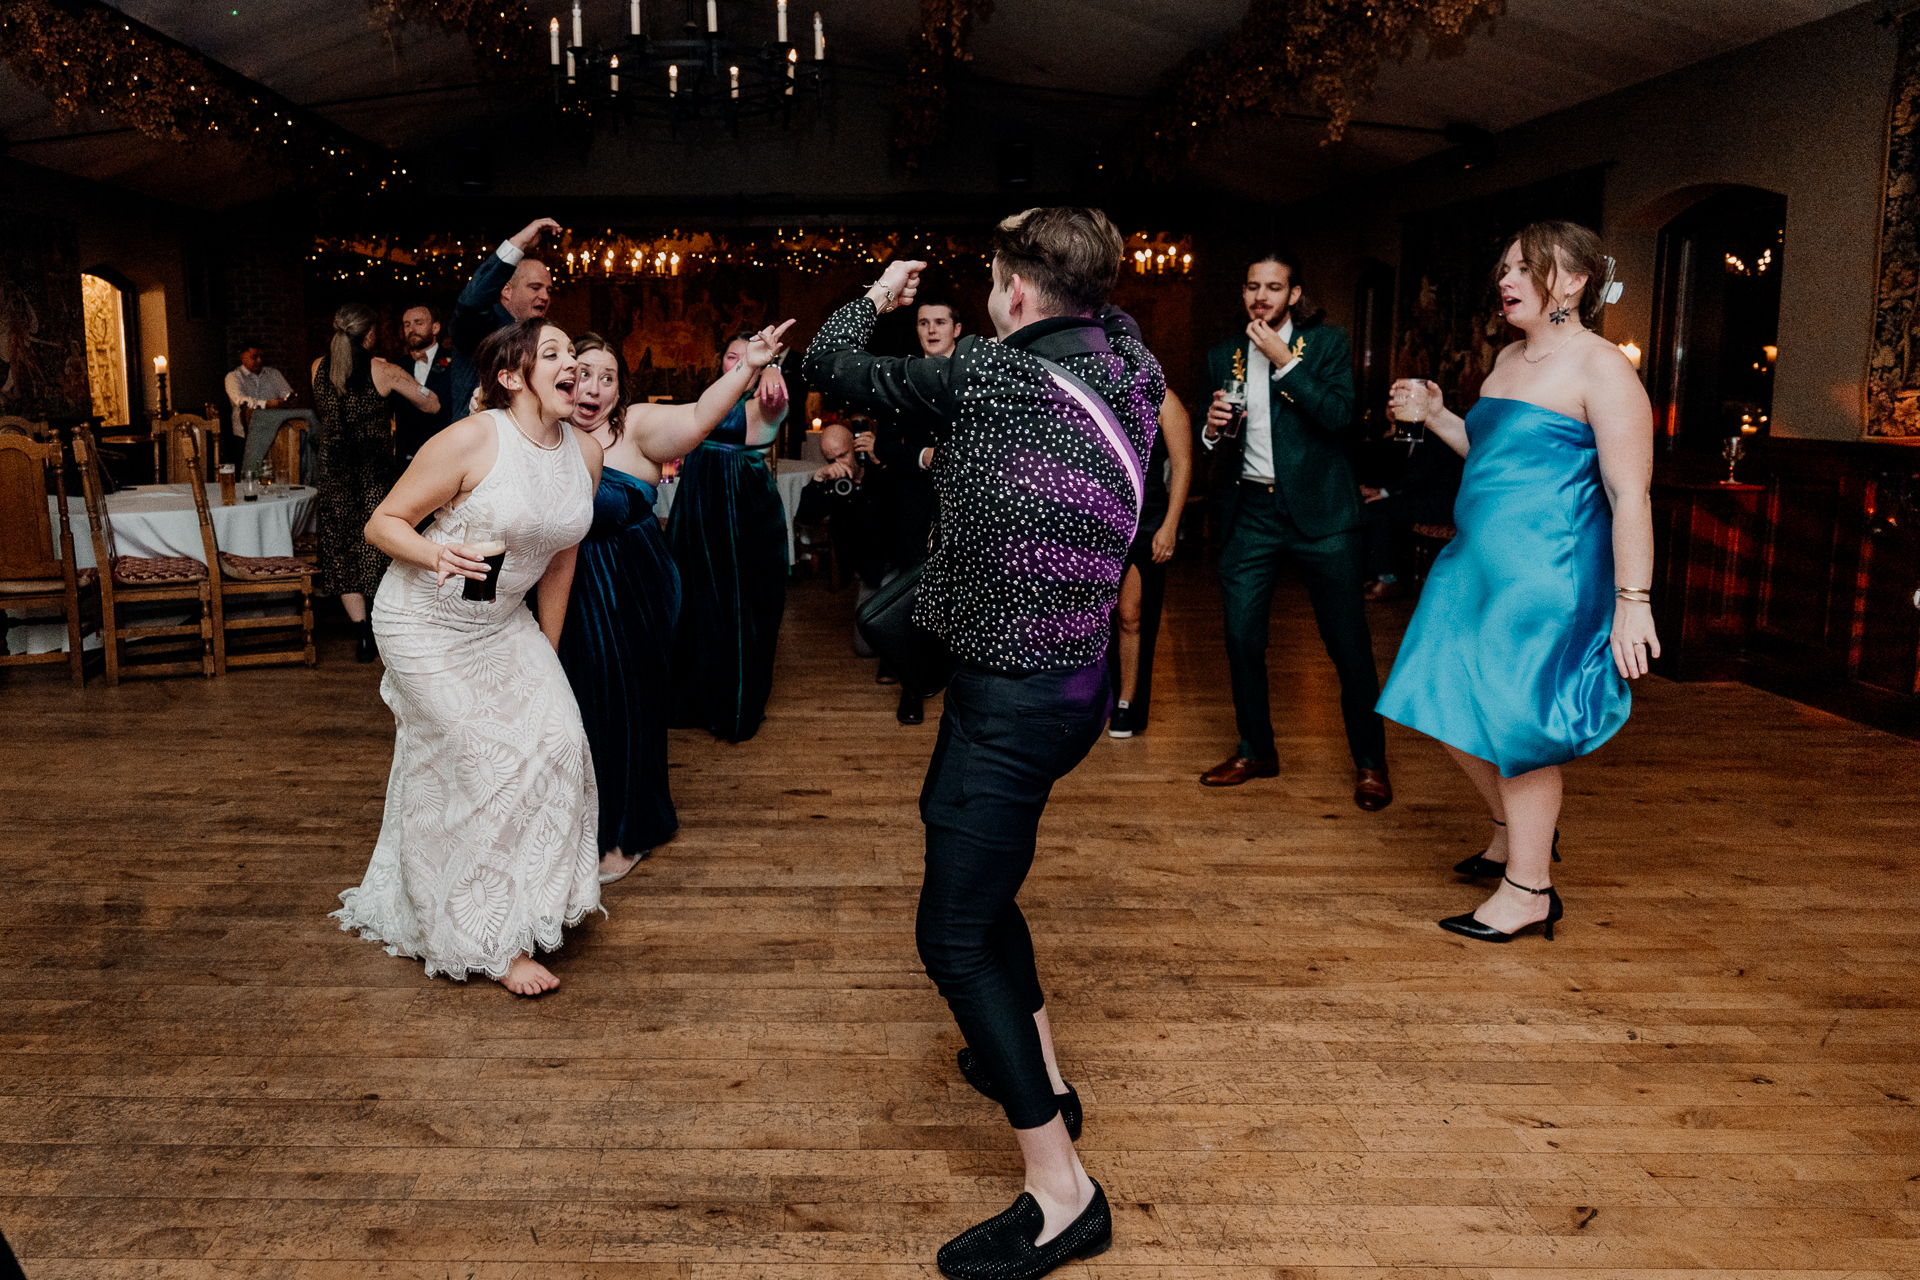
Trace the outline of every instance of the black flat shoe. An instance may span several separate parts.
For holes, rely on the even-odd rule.
[[[1511,933],[1498,931],[1478,920],[1470,913],[1443,919],[1437,923],[1444,929],[1469,938],[1486,942],[1505,943],[1532,927],[1531,923]],[[1541,889],[1533,889],[1507,879],[1503,874],[1502,879],[1508,884],[1532,894],[1549,896],[1549,911],[1544,921],[1544,936],[1547,941],[1553,941],[1555,922],[1564,916],[1564,906],[1556,890],[1551,886]]]
[[[1044,1213],[1031,1193],[1023,1192],[1008,1210],[972,1227],[941,1247],[935,1259],[940,1272],[951,1280],[1036,1280],[1069,1261],[1089,1259],[1105,1252],[1112,1244],[1112,1218],[1103,1190],[1095,1180],[1093,1198],[1087,1209],[1058,1235],[1042,1246],[1033,1243],[1044,1227]]]
[[[975,1090],[990,1100],[1000,1102],[994,1085],[971,1048],[967,1047],[960,1050],[957,1057],[957,1064],[962,1075]],[[1060,1113],[1071,1141],[1078,1142],[1082,1130],[1083,1110],[1076,1090],[1069,1084],[1067,1094],[1055,1094],[1060,1108]]]
[[[1455,865],[1454,872],[1462,877],[1481,879],[1488,878],[1497,879],[1504,878],[1507,863],[1489,861],[1483,855],[1477,854]],[[1552,860],[1557,863],[1562,860],[1557,848],[1561,833],[1555,828],[1552,846]],[[1507,825],[1496,820],[1494,825]]]

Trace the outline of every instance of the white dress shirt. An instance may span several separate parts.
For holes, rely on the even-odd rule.
[[[257,373],[240,366],[229,372],[225,379],[225,389],[232,406],[232,421],[235,434],[245,438],[245,427],[241,411],[243,405],[261,408],[274,401],[292,396],[292,389],[282,374],[272,366],[263,366]]]
[[[1290,372],[1300,362],[1295,356],[1277,371],[1264,353],[1249,341],[1248,350],[1246,419],[1242,429],[1242,479],[1272,484],[1275,476],[1271,420],[1271,385]],[[1290,316],[1277,332],[1282,345],[1291,346],[1293,324]]]
[[[437,354],[439,344],[436,342],[425,349],[423,353],[413,361],[413,375],[417,383],[424,386],[428,378],[432,363]]]

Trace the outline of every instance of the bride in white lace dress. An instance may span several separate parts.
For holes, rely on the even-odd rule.
[[[531,953],[559,947],[562,931],[599,907],[596,779],[578,708],[555,651],[573,575],[577,544],[589,528],[602,451],[590,437],[567,428],[577,367],[566,333],[536,317],[501,330],[483,342],[476,359],[486,410],[452,425],[429,440],[366,524],[366,539],[393,558],[373,604],[373,627],[386,668],[380,692],[397,719],[396,742],[382,829],[362,884],[341,894],[340,926],[385,944],[389,953],[424,959],[427,975],[483,973],[521,995],[536,995],[559,982]],[[484,580],[488,565],[465,538],[479,528],[495,530],[508,548],[492,603],[463,600],[466,579]],[[522,605],[529,589],[537,592],[540,623]],[[424,536],[414,530],[430,513],[436,517]]]

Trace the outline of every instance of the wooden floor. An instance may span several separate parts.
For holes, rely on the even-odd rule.
[[[922,843],[914,804],[935,726],[897,727],[890,695],[848,651],[850,598],[801,581],[792,594],[768,724],[737,748],[677,733],[674,778],[684,829],[550,961],[565,985],[537,1002],[441,979],[339,931],[325,915],[363,870],[380,818],[392,740],[376,677],[335,640],[319,666],[71,690],[60,671],[0,680],[0,962],[0,1224],[33,1280],[136,1277],[830,1280],[932,1275],[937,1244],[1014,1196],[1018,1166],[1004,1121],[953,1069],[958,1034],[915,958],[912,925]],[[1488,830],[1435,744],[1391,728],[1397,804],[1379,816],[1354,809],[1330,674],[1295,586],[1276,612],[1274,655],[1284,777],[1216,794],[1194,780],[1234,744],[1212,575],[1183,562],[1170,597],[1151,733],[1100,745],[1056,791],[1026,894],[1063,1063],[1088,1107],[1082,1156],[1115,1205],[1116,1247],[1061,1276],[1358,1280],[1383,1272],[1480,1277],[1920,1276],[1920,990],[1916,990],[1920,747],[1741,686],[1641,683],[1626,731],[1567,772],[1561,940],[1473,945],[1433,926],[1481,896],[1448,872]],[[1383,671],[1411,607],[1398,603],[1376,613]]]

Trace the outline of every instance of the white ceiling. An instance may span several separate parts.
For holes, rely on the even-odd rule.
[[[1852,7],[1852,0],[1509,0],[1503,17],[1478,24],[1458,47],[1438,54],[1421,47],[1383,67],[1373,102],[1362,106],[1346,143],[1322,147],[1323,129],[1311,122],[1248,120],[1228,128],[1207,148],[1197,180],[1269,199],[1291,199],[1418,158],[1445,145],[1435,131],[1455,122],[1502,130]],[[490,101],[471,86],[476,78],[463,36],[409,23],[393,40],[362,0],[121,0],[121,9],[382,147],[414,150],[484,129]],[[1246,0],[1001,0],[973,36],[972,79],[957,100],[1021,114],[1037,143],[1085,144],[1087,132],[1124,118],[1167,70],[1192,50],[1213,47],[1240,22]],[[124,132],[60,143],[34,140],[115,128],[105,117],[56,120],[46,101],[0,65],[0,125],[15,158],[202,206],[234,205],[248,196],[247,167],[215,150],[184,158],[180,149]],[[823,11],[833,54],[847,65],[849,87],[864,81],[869,91],[847,95],[864,110],[877,110],[901,66],[916,0],[797,0],[795,27],[804,26],[815,4]],[[771,39],[773,0],[722,0],[723,24],[755,40]],[[626,0],[586,0],[588,42],[624,31]],[[651,23],[678,26],[685,0],[647,0]],[[566,0],[530,0],[538,21],[563,12]]]

